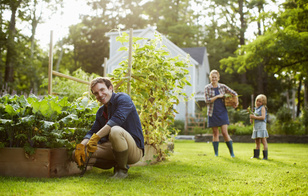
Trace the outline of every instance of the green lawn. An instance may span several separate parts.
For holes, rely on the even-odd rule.
[[[0,177],[0,195],[114,195],[308,195],[308,144],[273,144],[269,143],[269,160],[255,159],[250,159],[254,147],[254,143],[234,143],[235,158],[230,157],[225,143],[220,143],[219,150],[219,157],[215,157],[213,151],[211,143],[196,143],[192,141],[175,141],[175,152],[165,161],[159,164],[142,167],[132,167],[129,171],[129,177],[123,180],[109,179],[112,174],[112,170],[102,170],[94,168],[93,170],[87,172],[82,178],[75,176],[60,178],[39,179],[33,178],[5,177]]]

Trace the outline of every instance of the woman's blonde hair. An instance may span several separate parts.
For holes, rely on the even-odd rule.
[[[264,94],[260,94],[256,97],[255,102],[255,106],[257,101],[257,100],[261,100],[262,103],[265,107],[267,104],[267,98]]]
[[[218,78],[220,78],[220,75],[218,71],[216,70],[212,70],[210,73],[209,77],[211,80],[212,74],[217,74]]]

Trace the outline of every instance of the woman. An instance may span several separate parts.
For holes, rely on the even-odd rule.
[[[227,110],[224,104],[223,99],[226,93],[232,94],[236,96],[236,101],[233,106],[235,109],[238,105],[237,93],[224,84],[219,83],[220,76],[218,70],[212,70],[209,76],[211,83],[205,86],[205,101],[207,105],[208,127],[211,127],[213,131],[213,144],[215,156],[218,156],[219,136],[219,127],[221,127],[221,131],[228,148],[230,152],[231,157],[234,157],[233,147],[232,145],[232,141],[228,133],[228,126],[229,122]]]

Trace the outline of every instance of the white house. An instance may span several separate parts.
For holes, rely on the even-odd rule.
[[[185,120],[185,114],[187,113],[193,116],[198,106],[197,102],[204,103],[204,89],[205,85],[209,83],[209,64],[208,60],[207,51],[205,47],[192,48],[185,48],[181,49],[164,36],[162,34],[162,44],[166,46],[166,49],[170,51],[170,56],[178,56],[186,58],[188,53],[190,56],[190,61],[193,66],[189,67],[190,77],[190,82],[193,86],[187,86],[185,89],[185,93],[189,96],[192,94],[194,94],[193,98],[186,103],[183,100],[179,105],[175,106],[179,114],[176,115],[176,119]],[[120,62],[128,58],[128,51],[117,51],[123,45],[115,39],[119,36],[119,32],[110,32],[105,35],[110,37],[110,51],[109,60],[107,61],[107,65],[106,74],[111,73],[114,69],[118,68]],[[150,39],[155,39],[155,34],[161,34],[152,27],[147,27],[149,28],[137,30],[133,30],[133,37],[142,37]],[[125,32],[129,34],[129,30]]]

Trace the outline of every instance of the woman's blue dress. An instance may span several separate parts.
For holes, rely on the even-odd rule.
[[[224,103],[222,98],[219,98],[214,101],[214,105],[212,117],[209,117],[208,115],[208,127],[219,127],[223,125],[228,124],[229,126],[229,120],[227,110]],[[218,88],[214,88],[215,92],[215,96],[220,94]]]

